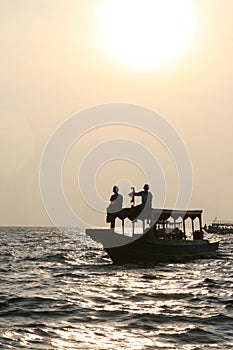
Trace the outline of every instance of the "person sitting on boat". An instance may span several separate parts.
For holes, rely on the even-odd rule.
[[[115,220],[119,213],[122,209],[123,199],[122,195],[119,193],[119,189],[118,186],[114,186],[113,189],[113,194],[110,198],[110,202],[111,202],[107,209],[107,222],[110,222],[111,228],[114,228],[115,226]]]

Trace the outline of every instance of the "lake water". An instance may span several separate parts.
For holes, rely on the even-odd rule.
[[[183,349],[187,350],[202,349],[233,349],[233,276],[232,265],[233,235],[221,236],[219,258],[212,260],[201,260],[179,264],[160,264],[152,267],[114,266],[100,245],[87,238],[83,231],[67,229],[61,232],[54,228],[8,228],[1,227],[0,232],[0,348],[7,349],[158,349]]]

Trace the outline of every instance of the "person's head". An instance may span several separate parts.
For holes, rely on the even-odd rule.
[[[118,186],[115,185],[113,188],[113,192],[116,193],[118,193],[119,189]]]
[[[145,184],[143,188],[146,192],[147,191],[149,190],[149,185],[147,184]]]

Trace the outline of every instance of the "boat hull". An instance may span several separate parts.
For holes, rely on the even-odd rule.
[[[174,262],[183,262],[191,260],[199,259],[216,258],[217,256],[218,242],[209,244],[203,245],[203,241],[195,241],[196,245],[190,244],[183,245],[177,244],[172,245],[170,244],[166,245],[160,243],[152,245],[145,242],[142,246],[138,246],[135,244],[111,248],[105,248],[105,250],[115,264],[146,264],[151,263]],[[174,243],[180,243],[175,241],[174,241]]]
[[[112,233],[108,230],[86,230],[87,234],[93,239],[102,243],[105,251],[107,252],[113,262],[120,265],[125,264],[147,264],[167,262],[182,262],[197,259],[216,258],[219,244],[219,242],[210,243],[208,240],[192,240],[158,239],[153,238],[150,234],[145,234],[137,239],[133,239],[128,237]],[[116,245],[110,246],[109,242],[113,242],[116,236],[118,236],[118,244]]]

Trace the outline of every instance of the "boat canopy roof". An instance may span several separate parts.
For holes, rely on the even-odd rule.
[[[189,218],[193,219],[192,220],[196,218],[201,218],[202,212],[204,211],[200,210],[183,210],[163,209],[152,209],[152,214],[154,218],[157,218],[157,221],[165,221],[171,218],[175,220],[176,220],[180,217],[184,219],[185,220]]]
[[[118,212],[114,213],[110,213],[109,216],[113,216],[114,218],[118,217],[123,220],[127,218],[131,220],[132,221],[136,219],[140,219],[143,220],[148,218],[152,218],[153,222],[165,221],[171,218],[175,220],[176,220],[181,217],[184,220],[191,218],[193,221],[196,217],[197,218],[201,219],[202,211],[203,210],[184,210],[164,209],[144,208],[140,206],[135,206],[137,207],[125,208],[124,208]]]

